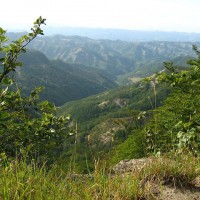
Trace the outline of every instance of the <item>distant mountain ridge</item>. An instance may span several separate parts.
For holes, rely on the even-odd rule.
[[[43,52],[50,60],[59,59],[71,64],[77,64],[87,66],[93,68],[102,69],[111,75],[114,80],[117,76],[126,74],[131,72],[143,77],[150,74],[155,72],[161,70],[163,62],[186,56],[194,57],[195,55],[192,49],[193,44],[200,46],[200,42],[172,42],[162,41],[140,42],[130,42],[119,40],[97,40],[86,37],[76,36],[70,36],[56,35],[52,36],[45,36],[36,38],[28,47]],[[21,33],[8,33],[11,39],[13,40]]]
[[[76,35],[82,36],[83,37],[87,37],[95,39],[124,40],[122,41],[136,42],[141,41],[139,42],[156,41],[162,41],[191,42],[195,42],[200,41],[200,33],[175,32],[159,31],[151,31],[135,30],[115,29],[101,28],[97,28],[65,27],[50,27],[48,26],[43,28],[46,35],[54,35],[59,34],[67,36]]]
[[[105,70],[114,76],[125,73],[128,71],[133,71],[134,67],[130,59],[125,57],[119,52],[108,46],[110,45],[105,45],[103,41],[94,40],[89,38],[77,36],[71,36],[67,37],[65,36],[58,35],[51,37],[46,37],[38,38],[30,44],[30,48],[36,49],[43,52],[51,59],[59,59],[63,60],[68,63],[79,64],[83,64],[90,67],[101,69]]]
[[[113,29],[93,28],[89,28],[67,27],[50,27],[48,26],[43,28],[45,36],[53,36],[57,35],[70,36],[76,36],[85,37],[97,40],[120,40],[130,42],[150,42],[154,41],[175,42],[200,42],[200,33],[177,32],[157,31],[147,31],[135,30]],[[8,32],[5,34],[9,37],[7,38],[12,38],[17,39],[19,35],[20,36],[27,34],[27,32],[25,31],[21,31],[16,32]]]
[[[36,49],[44,53],[50,59],[59,59],[63,60],[68,63],[75,64],[82,64],[91,67],[105,70],[113,76],[114,79],[116,76],[125,74],[131,72],[140,73],[140,75],[143,70],[143,75],[150,72],[154,72],[160,70],[160,67],[164,61],[168,61],[174,59],[178,57],[193,56],[195,55],[192,49],[193,44],[200,46],[200,43],[182,42],[129,42],[117,40],[118,41],[106,40],[96,40],[85,37],[75,36],[69,36],[55,35],[57,36],[42,37],[38,38],[30,44],[30,48]]]

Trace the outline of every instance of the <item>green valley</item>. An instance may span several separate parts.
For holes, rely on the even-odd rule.
[[[45,37],[41,26],[45,25],[46,19],[39,17],[34,23],[30,33],[6,34],[5,30],[0,27],[0,185],[0,199],[96,199],[100,200],[123,199],[172,199],[168,191],[176,199],[198,199],[200,195],[200,100],[200,51],[198,47],[189,42],[154,41],[148,42],[131,42],[116,40],[91,39],[86,37],[57,35]]]

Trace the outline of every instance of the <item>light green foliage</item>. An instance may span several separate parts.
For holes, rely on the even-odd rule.
[[[122,160],[126,159],[141,158],[145,156],[146,154],[145,148],[146,148],[145,140],[145,136],[143,132],[138,130],[138,132],[134,131],[124,142],[116,146],[111,154],[110,164],[115,164],[121,161]]]
[[[193,152],[195,155],[199,153],[200,149],[200,138],[199,129],[200,123],[199,119],[200,107],[200,78],[200,53],[195,46],[193,48],[197,54],[198,57],[187,62],[191,67],[187,70],[179,70],[175,69],[172,63],[164,63],[167,71],[161,74],[158,74],[157,78],[162,82],[168,83],[172,88],[172,92],[165,102],[163,107],[156,110],[154,116],[151,123],[146,127],[147,134],[147,138],[148,146],[150,151],[158,151],[165,152],[170,150],[175,149],[181,152],[185,151],[185,150]]]
[[[39,17],[34,23],[34,25],[29,34],[23,36],[16,41],[14,41],[9,44],[5,42],[9,40],[5,36],[6,31],[0,28],[0,106],[0,152],[5,152],[7,156],[16,156],[16,153],[19,157],[27,155],[35,157],[48,157],[48,161],[52,161],[62,151],[64,143],[68,134],[68,126],[67,128],[68,117],[61,116],[59,117],[55,116],[55,106],[51,103],[47,101],[39,101],[39,94],[43,89],[41,86],[31,91],[29,96],[23,97],[20,90],[15,82],[13,78],[17,67],[22,65],[22,63],[18,62],[18,56],[25,51],[25,47],[38,35],[43,35],[43,31],[39,27],[45,23],[45,19]]]

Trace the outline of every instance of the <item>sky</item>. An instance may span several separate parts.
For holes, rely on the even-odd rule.
[[[167,31],[190,32],[200,32],[200,0],[1,0],[0,23],[0,27],[1,27],[7,30],[29,30],[35,20],[40,16],[47,19],[47,26],[56,26],[84,27],[107,28],[114,28],[136,30],[156,30]]]

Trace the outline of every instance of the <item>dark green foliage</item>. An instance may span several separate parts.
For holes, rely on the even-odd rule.
[[[33,25],[32,32],[19,38],[19,39],[9,44],[6,44],[7,39],[5,36],[5,31],[0,28],[0,50],[1,54],[0,63],[0,126],[0,152],[5,152],[7,156],[13,157],[17,155],[19,159],[27,155],[33,158],[46,158],[50,162],[57,158],[60,153],[62,152],[65,145],[65,141],[68,136],[68,117],[60,116],[58,117],[54,114],[56,110],[54,105],[47,101],[39,101],[39,93],[44,89],[41,87],[35,88],[30,92],[28,96],[22,96],[21,92],[13,78],[18,67],[22,65],[22,63],[18,61],[18,56],[25,51],[25,47],[38,35],[43,35],[43,32],[40,27],[46,20],[39,17]]]

